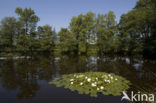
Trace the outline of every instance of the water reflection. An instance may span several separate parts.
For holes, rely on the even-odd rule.
[[[0,89],[4,89],[10,91],[10,90],[14,90],[17,92],[16,96],[18,99],[22,99],[26,98],[26,99],[35,97],[40,89],[40,81],[43,80],[47,82],[47,83],[55,77],[60,76],[63,74],[78,73],[82,72],[95,71],[99,71],[103,72],[114,73],[118,75],[120,75],[131,81],[133,84],[132,88],[130,88],[134,90],[139,88],[137,87],[146,88],[153,88],[150,86],[156,87],[154,84],[156,81],[156,62],[154,61],[140,59],[124,57],[94,57],[78,56],[80,57],[71,56],[49,57],[41,56],[37,58],[19,58],[21,59],[16,58],[5,59],[1,56],[0,63],[0,85],[3,87]]]

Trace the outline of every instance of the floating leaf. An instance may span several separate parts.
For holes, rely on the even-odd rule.
[[[97,97],[97,93],[101,93],[105,95],[112,95],[116,96],[121,95],[122,90],[123,91],[125,91],[129,88],[130,82],[124,78],[120,76],[118,76],[114,74],[110,74],[102,72],[89,72],[85,73],[77,73],[73,74],[63,75],[62,78],[56,78],[52,81],[48,83],[53,84],[54,84],[58,87],[64,86],[64,88],[68,88],[72,91],[78,91],[79,94],[90,94],[90,96],[95,97]]]

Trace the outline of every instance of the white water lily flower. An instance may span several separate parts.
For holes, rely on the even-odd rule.
[[[95,79],[98,81],[98,78]]]
[[[107,76],[112,76],[110,74]]]
[[[84,85],[83,84],[81,81],[80,85]]]
[[[94,83],[92,83],[92,87],[95,87],[97,85]]]
[[[112,75],[110,78],[113,79]]]
[[[97,88],[97,92],[98,91],[101,89]]]
[[[102,86],[99,88],[102,90],[105,88]]]
[[[87,81],[90,82],[91,80],[91,78],[88,78]]]
[[[73,84],[73,82],[70,83]]]
[[[85,77],[85,79],[88,79],[88,77]]]
[[[117,78],[114,80],[119,80]]]
[[[110,80],[106,80],[104,81],[110,83]]]
[[[74,79],[70,79],[70,81],[74,81]]]

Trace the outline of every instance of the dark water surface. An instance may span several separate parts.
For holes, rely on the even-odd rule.
[[[48,84],[53,78],[58,77],[64,74],[76,73],[85,72],[93,72],[97,71],[110,73],[114,73],[118,75],[122,76],[129,80],[132,84],[130,87],[129,91],[137,91],[156,92],[156,61],[152,60],[146,60],[141,58],[123,57],[116,57],[118,56],[111,57],[105,56],[107,57],[97,57],[89,56],[91,57],[81,56],[77,57],[69,56],[54,57],[50,56],[41,56],[37,58],[19,58],[17,57],[8,59],[0,57],[0,103],[121,103],[121,96],[106,96],[99,94],[98,98],[91,97],[88,95],[81,95],[76,92],[73,92],[68,89],[62,88],[64,87],[58,88],[54,85]]]

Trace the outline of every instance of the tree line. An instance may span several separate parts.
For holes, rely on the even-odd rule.
[[[0,52],[18,52],[22,53],[35,52],[47,52],[65,54],[90,54],[95,53],[101,55],[107,53],[112,54],[116,53],[123,54],[135,54],[152,55],[150,56],[156,55],[156,0],[139,0],[133,9],[127,13],[122,15],[118,24],[116,20],[116,16],[113,11],[109,11],[108,13],[104,14],[96,14],[92,12],[89,12],[85,14],[81,14],[72,18],[68,28],[62,28],[57,34],[54,28],[49,25],[39,26],[37,28],[37,23],[40,19],[35,13],[35,11],[30,8],[26,8],[24,9],[20,8],[16,8],[15,12],[18,16],[18,18],[12,17],[6,17],[1,21],[0,26]]]

